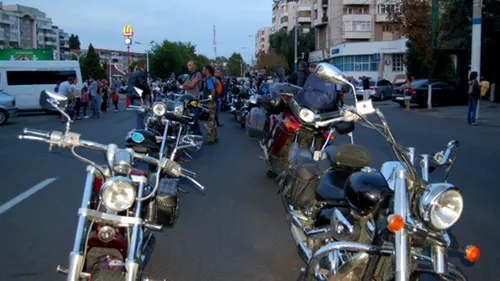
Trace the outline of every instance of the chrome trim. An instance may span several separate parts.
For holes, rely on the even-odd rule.
[[[416,151],[417,150],[413,147],[408,147],[408,154],[410,162],[413,165],[415,165]]]
[[[443,229],[438,229],[434,226],[433,226],[431,222],[430,213],[436,202],[444,193],[453,190],[458,192],[462,197],[460,190],[452,184],[446,183],[436,183],[427,185],[426,191],[420,196],[418,208],[420,217],[426,224],[426,225],[436,230],[445,230]],[[461,216],[461,212],[457,219],[458,220]],[[456,222],[449,226],[452,227]],[[463,204],[463,196],[462,198],[462,206]],[[463,212],[463,205],[461,210]]]
[[[142,184],[140,183],[147,184],[148,182],[148,178],[144,176],[140,176],[132,175],[131,178],[134,183],[137,183]]]
[[[169,127],[170,123],[171,122],[167,122],[164,129],[162,140],[159,153],[159,159],[163,158],[167,137]],[[174,151],[175,153],[175,150]]]
[[[404,169],[404,166],[398,161],[390,161],[383,163],[383,164],[381,168],[381,172],[384,177],[386,180],[390,189],[394,191],[395,189],[396,171],[399,170]]]
[[[444,247],[437,245],[432,245],[431,248],[431,256],[433,263],[433,271],[441,275],[444,274],[448,273],[447,264],[448,257],[447,254],[447,249]]]
[[[331,233],[332,237],[336,240],[345,241],[345,240],[350,238],[352,235],[354,228],[352,224],[338,209],[334,209],[330,222],[331,229]]]
[[[423,180],[427,182],[429,182],[429,155],[425,154],[422,155],[422,160],[420,161],[421,171],[421,175]]]
[[[113,161],[111,162],[113,169],[117,174],[122,175],[128,176],[132,171],[133,156],[133,152],[132,152],[127,149],[117,149],[113,156]]]
[[[141,223],[141,224],[137,224],[132,227],[132,232],[129,243],[128,255],[126,261],[126,267],[127,271],[125,280],[130,281],[135,281],[137,277],[139,269],[138,258],[139,257],[138,253],[143,237],[142,226],[142,207],[143,201],[137,201],[135,210],[136,210],[133,218]],[[145,185],[141,183],[138,188],[137,195],[138,198],[142,198],[145,186]]]
[[[409,238],[406,230],[404,228],[395,234],[395,261],[396,265],[395,276],[395,281],[406,281],[409,277],[409,252],[410,248],[409,243]],[[396,215],[400,215],[406,223],[408,214],[408,193],[406,183],[406,170],[400,169],[396,172],[395,185],[395,189],[394,212]]]
[[[123,216],[114,215],[112,214],[99,212],[91,209],[85,208],[80,208],[78,211],[78,215],[82,218],[86,218],[93,219],[99,222],[109,222],[114,224],[119,227],[125,227],[129,226],[142,225],[144,221],[140,218]]]

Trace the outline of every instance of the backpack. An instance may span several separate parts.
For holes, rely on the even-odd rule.
[[[217,96],[223,96],[223,86],[221,82],[218,78],[213,79],[215,80],[214,82],[217,94],[219,95]]]
[[[479,99],[481,94],[481,91],[480,86],[477,80],[471,80],[473,81],[469,81],[469,86],[468,95],[476,99]]]

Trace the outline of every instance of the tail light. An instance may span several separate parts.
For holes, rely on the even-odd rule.
[[[393,90],[392,92],[395,94],[398,93],[398,90],[394,89]]]
[[[376,88],[371,88],[371,90],[374,94],[377,90]]]
[[[413,90],[411,91],[412,95],[416,95],[417,94],[416,90]]]

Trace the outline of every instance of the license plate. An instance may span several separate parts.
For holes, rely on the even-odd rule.
[[[404,98],[402,97],[396,97],[395,100],[404,100]]]

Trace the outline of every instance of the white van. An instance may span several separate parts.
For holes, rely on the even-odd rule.
[[[70,77],[76,77],[78,80],[77,88],[82,88],[82,78],[79,63],[76,61],[0,61],[0,90],[11,95],[15,96],[17,107],[21,110],[41,110],[39,102],[40,93],[44,90],[54,91],[57,81],[65,81]]]

